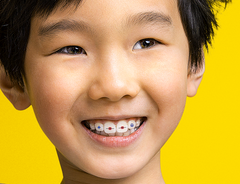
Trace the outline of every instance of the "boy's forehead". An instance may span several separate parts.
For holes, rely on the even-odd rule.
[[[33,22],[38,24],[31,24],[38,26],[38,33],[41,37],[41,35],[52,33],[50,32],[54,30],[52,25],[54,24],[55,29],[65,29],[74,22],[80,20],[86,24],[84,25],[76,26],[82,29],[83,28],[87,28],[90,26],[86,25],[92,23],[95,25],[99,24],[103,24],[110,21],[115,22],[118,24],[120,20],[122,25],[129,26],[136,24],[140,24],[149,23],[155,24],[156,23],[164,27],[170,27],[175,24],[176,20],[180,20],[179,12],[178,11],[177,0],[133,0],[129,1],[125,0],[118,1],[100,0],[83,0],[77,7],[74,4],[69,6],[66,8],[60,6],[45,18],[38,16],[33,17]],[[73,21],[66,21],[71,20]]]

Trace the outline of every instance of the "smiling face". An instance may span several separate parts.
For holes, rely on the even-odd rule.
[[[125,0],[117,1],[97,0],[84,0],[76,10],[71,6],[65,10],[59,9],[55,11],[45,19],[36,16],[32,19],[30,36],[25,58],[26,88],[40,126],[59,151],[70,161],[79,168],[93,175],[105,178],[121,178],[130,176],[147,166],[156,155],[172,133],[179,122],[184,109],[190,77],[187,77],[188,69],[188,59],[189,53],[188,42],[183,29],[177,7],[177,1],[173,0]],[[104,126],[109,131],[119,127],[119,134],[107,134],[103,131],[98,132],[89,130]],[[121,132],[127,125],[128,134],[124,136]],[[131,132],[131,126],[136,128]]]

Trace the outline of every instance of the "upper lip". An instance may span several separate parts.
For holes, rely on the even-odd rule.
[[[98,116],[87,119],[82,120],[84,121],[95,120],[103,120],[116,121],[128,119],[133,118],[142,118],[147,116],[141,115],[121,115],[119,116]]]

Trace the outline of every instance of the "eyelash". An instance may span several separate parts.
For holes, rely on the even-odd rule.
[[[134,45],[133,49],[139,50],[142,49],[148,49],[158,44],[160,44],[162,43],[154,39],[148,38],[150,39],[143,39],[139,41]],[[82,48],[78,46],[67,46],[62,48],[55,52],[58,53],[68,54],[70,55],[85,54],[85,55],[87,54],[85,50]]]

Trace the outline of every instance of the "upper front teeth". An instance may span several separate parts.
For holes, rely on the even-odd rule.
[[[123,121],[119,121],[117,125],[117,132],[122,133],[123,133],[127,132],[128,128],[128,125],[126,121],[122,120]]]
[[[130,120],[120,120],[116,125],[115,123],[111,121],[106,121],[103,125],[102,121],[103,122],[102,120],[98,120],[95,124],[93,121],[87,122],[91,130],[98,134],[104,135],[115,136],[127,136],[134,132],[140,125],[140,118],[135,119],[137,120],[132,119]]]
[[[114,123],[110,122],[106,122],[104,125],[104,132],[108,134],[111,133],[116,133],[116,127]]]

